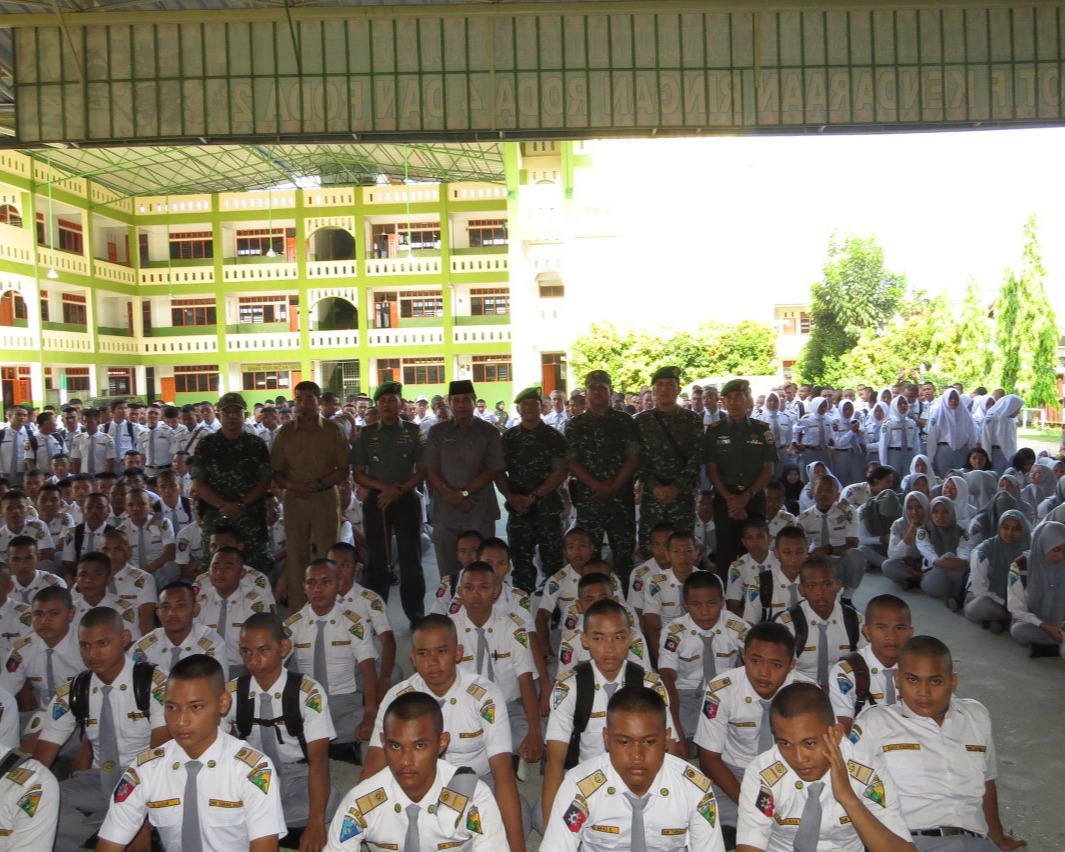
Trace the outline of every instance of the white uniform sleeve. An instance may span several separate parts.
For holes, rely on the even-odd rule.
[[[584,827],[588,823],[590,818],[587,812],[576,799],[578,792],[576,779],[573,772],[568,772],[556,793],[551,813],[546,822],[541,848],[553,852],[575,852],[580,848]]]
[[[484,726],[486,755],[490,759],[501,754],[509,755],[513,753],[513,744],[506,702],[504,697],[497,687],[493,687],[482,701],[481,720]],[[484,710],[490,702],[495,704],[495,714],[490,714]],[[488,715],[492,715],[492,720],[488,721]]]
[[[35,760],[22,765],[26,769],[33,769],[35,773],[10,811],[14,818],[11,828],[11,839],[17,842],[17,847],[28,851],[52,849],[55,839],[60,803],[58,784],[51,772]]]
[[[972,545],[970,537],[967,532],[963,531],[960,537],[955,555],[960,559],[970,559]]]
[[[125,770],[110,803],[107,815],[99,832],[99,838],[125,846],[135,837],[141,826],[147,813],[147,804],[150,793],[141,776],[147,776],[151,770],[149,766],[139,771],[131,766]],[[127,785],[132,785],[132,789],[126,792]],[[121,792],[122,797],[121,802],[117,797]]]
[[[941,555],[937,554],[929,538],[926,530],[922,527],[918,532],[914,543],[925,562],[926,567],[931,568]]]
[[[558,741],[568,744],[572,736],[577,688],[575,677],[569,677],[564,680],[559,679],[554,686],[551,697],[551,709],[548,719],[545,737],[546,741]]]
[[[68,704],[69,694],[69,684],[67,689],[61,689],[62,697],[58,692],[52,699],[47,712],[40,714],[36,717],[42,720],[42,725],[39,737],[42,741],[60,745],[66,742],[76,729],[77,724]],[[153,706],[153,728],[162,725],[162,721],[156,726],[154,715],[154,702]],[[161,720],[162,715],[160,706],[159,720]]]
[[[473,803],[480,815],[481,834],[473,834],[472,852],[510,852],[502,816],[497,803],[492,792],[488,786],[482,782],[477,782],[473,797]],[[469,814],[467,810],[467,824]]]
[[[1021,581],[1020,573],[1015,563],[1010,568],[1007,591],[1007,607],[1014,621],[1026,623],[1039,627],[1042,623],[1039,617],[1028,610],[1026,589]]]
[[[551,577],[546,583],[538,609],[538,611],[547,611],[549,614],[554,611],[560,590],[560,583],[556,577]]]
[[[704,690],[694,741],[699,748],[720,754],[723,752],[727,737],[727,712],[721,709],[721,697]]]
[[[688,825],[688,834],[689,842],[688,849],[709,852],[726,852],[719,821],[715,818],[713,824],[698,808],[699,802],[695,801],[690,813]],[[713,795],[712,791],[707,796]]]
[[[745,773],[741,785],[738,806],[738,815],[736,840],[737,846],[744,845],[765,851],[768,847],[774,820],[756,805],[762,803],[772,814],[772,791],[767,788],[763,794],[759,774],[751,765]],[[764,799],[767,795],[770,802],[759,802],[760,798]]]
[[[246,777],[242,780],[243,799],[249,840],[277,835],[279,839],[287,834],[280,797],[280,779],[269,758],[263,754],[261,760],[267,764],[267,771],[272,772],[273,782],[266,785],[266,791]]]
[[[20,736],[19,713],[16,699],[12,693],[0,688],[0,744],[8,748],[18,748],[20,744]]]
[[[389,621],[387,613],[387,609],[382,599],[374,593],[369,593],[374,596],[367,599],[369,615],[369,619],[376,635],[381,635],[388,632],[392,632],[392,628]]]
[[[890,533],[887,555],[892,559],[900,559],[905,558],[909,551],[909,546],[904,541],[904,537],[909,527],[909,520],[903,517],[893,522]]]
[[[168,518],[161,518],[159,522],[162,545],[164,548],[175,543],[175,536],[172,524]]]
[[[854,674],[844,671],[841,664],[837,662],[832,666],[828,676],[828,686],[830,702],[837,722],[842,718],[854,719],[855,714],[855,701],[856,691]]]
[[[970,574],[968,582],[968,591],[975,597],[989,596],[989,584],[988,579],[989,561],[983,548],[977,547],[972,552],[970,558]],[[995,599],[1002,603],[996,596],[990,596]]]

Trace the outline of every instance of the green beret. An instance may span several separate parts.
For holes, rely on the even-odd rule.
[[[533,399],[539,402],[542,400],[542,391],[540,386],[530,386],[519,393],[514,400],[515,404],[519,404],[523,401],[529,399]]]
[[[651,383],[652,385],[660,379],[671,379],[680,382],[681,378],[681,372],[679,368],[674,366],[664,366],[655,371],[652,377]]]
[[[592,370],[587,376],[585,382],[585,387],[589,387],[596,384],[603,385],[611,389],[612,384],[608,373],[604,370]]]
[[[398,397],[402,397],[402,383],[394,381],[386,381],[379,386],[374,393],[372,399],[376,403],[382,395],[389,394],[394,394]]]
[[[238,406],[245,411],[247,408],[246,402],[241,394],[236,392],[228,392],[221,397],[217,406],[218,410],[221,411],[230,406]]]
[[[741,379],[734,379],[727,382],[721,390],[721,396],[726,396],[731,393],[739,392],[745,394],[750,394],[750,384],[747,380]]]

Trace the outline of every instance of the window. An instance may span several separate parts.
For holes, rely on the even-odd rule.
[[[467,228],[469,239],[469,244],[471,248],[491,246],[504,246],[508,244],[507,233],[507,225],[506,220],[471,220],[468,224]]]
[[[36,215],[36,219],[37,241],[38,245],[47,246],[49,243],[47,231],[43,213],[38,212]]]
[[[487,289],[472,289],[471,294],[471,316],[496,316],[509,314],[509,288],[489,288]]]
[[[43,290],[40,293],[40,318],[42,322],[50,322],[50,312],[48,292]]]
[[[132,370],[128,368],[108,368],[107,379],[108,387],[107,394],[111,396],[130,396],[135,394],[135,384]]]
[[[537,274],[536,281],[540,298],[563,298],[565,294],[565,289],[563,281],[557,272],[551,271],[546,271]]]
[[[387,382],[398,380],[401,364],[400,359],[386,359],[380,358],[376,360],[377,374],[377,382],[378,386]]]
[[[501,355],[486,355],[484,356],[473,356],[473,381],[478,382],[506,382],[511,380],[511,362],[509,357]]]
[[[62,296],[62,303],[63,323],[72,325],[87,326],[87,312],[86,297],[74,294],[64,293]]]
[[[81,224],[59,218],[58,221],[58,247],[61,251],[79,254],[83,253],[83,240]]]
[[[242,373],[243,389],[248,391],[257,390],[267,390],[288,389],[290,385],[290,372],[286,370],[277,370],[275,371],[249,372]]]
[[[217,392],[219,378],[217,365],[195,365],[174,367],[175,392],[184,393],[203,392]]]
[[[216,304],[214,299],[207,298],[203,299],[175,299],[171,301],[172,326],[176,327],[193,326],[212,326],[216,324]]]
[[[211,231],[202,231],[200,232],[188,232],[172,233],[169,238],[170,244],[170,260],[208,259],[213,257],[213,240]],[[141,254],[146,254],[146,244]]]
[[[405,223],[399,224],[374,224],[371,231],[374,258],[382,259],[397,256],[398,246],[409,243],[410,249],[436,249],[440,247],[440,227],[438,223],[428,222],[412,222],[409,226]]]
[[[22,227],[23,221],[21,216],[18,211],[13,205],[8,204],[0,205],[0,224],[7,224],[16,227]]]
[[[401,291],[399,295],[400,301],[400,318],[443,317],[443,306],[442,291]]]
[[[285,235],[295,237],[295,229],[273,228],[237,230],[236,234],[237,256],[266,256],[271,247],[276,255],[285,255]]]
[[[288,297],[283,296],[275,299],[268,299],[264,297],[241,297],[239,307],[239,324],[246,324],[284,323],[288,321]]]
[[[90,387],[89,368],[82,368],[68,367],[65,371],[65,387],[68,392],[87,393],[90,391]]]
[[[434,358],[408,358],[403,360],[403,384],[411,385],[443,384],[445,372],[443,360]]]
[[[808,334],[811,332],[812,320],[811,316],[804,312],[800,314],[800,334]]]
[[[26,303],[21,295],[13,291],[6,291],[0,298],[0,325],[12,325],[14,320],[27,320],[28,318]]]

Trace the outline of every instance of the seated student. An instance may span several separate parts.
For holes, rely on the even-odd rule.
[[[693,528],[699,551],[698,567],[702,570],[716,571],[716,527],[714,523],[713,491],[700,491]],[[705,470],[700,475],[705,477]]]
[[[44,471],[36,468],[28,468],[23,476],[23,480],[21,489],[24,493],[28,501],[28,506],[27,517],[40,519],[37,507],[37,502],[39,495],[41,489],[45,483],[45,475]]]
[[[850,737],[859,751],[858,760],[883,759],[897,783],[898,802],[918,850],[975,850],[1014,849],[1026,844],[1004,833],[998,808],[996,754],[988,711],[979,701],[955,697],[957,679],[949,649],[941,640],[928,636],[914,636],[901,648],[896,677],[900,700],[896,705],[870,708],[856,721]]]
[[[777,565],[777,558],[771,546],[771,540],[766,522],[758,516],[750,516],[741,524],[741,540],[746,552],[733,562],[729,569],[726,587],[726,603],[728,610],[741,617],[745,612],[750,589],[758,587],[761,574],[769,571]]]
[[[77,568],[76,577],[77,584],[72,594],[75,613],[73,626],[76,630],[83,616],[90,610],[97,607],[107,607],[116,611],[120,616],[133,641],[140,639],[141,634],[137,621],[137,614],[131,605],[116,594],[108,591],[108,581],[112,567],[107,556],[100,551],[83,554]]]
[[[58,849],[78,849],[99,830],[124,767],[132,766],[141,752],[161,745],[170,737],[164,721],[162,688],[166,677],[151,665],[136,664],[124,655],[131,638],[119,614],[106,606],[89,610],[77,630],[84,670],[70,682],[59,686],[43,719],[39,735],[33,747],[34,757],[50,768],[63,745],[80,726],[92,752],[91,769],[81,769],[60,784],[63,805],[59,820],[57,840]]]
[[[227,730],[231,724],[235,735],[269,757],[277,774],[285,823],[289,829],[302,829],[303,843],[319,849],[324,842],[326,826],[332,817],[340,796],[331,788],[328,747],[335,733],[329,707],[332,697],[316,680],[284,668],[284,661],[292,651],[292,642],[287,638],[283,624],[275,614],[267,612],[250,616],[239,629],[239,648],[248,673],[227,682],[226,690],[233,698],[223,717]]]
[[[510,849],[525,852],[525,831],[522,824],[522,809],[512,762],[512,749],[509,721],[503,696],[496,684],[457,668],[463,650],[457,639],[454,623],[446,616],[431,613],[416,623],[412,636],[411,660],[416,671],[414,675],[390,689],[381,704],[362,776],[368,779],[387,765],[383,738],[383,721],[391,704],[397,697],[415,691],[427,693],[441,704],[444,720],[444,729],[450,736],[450,743],[444,759],[457,768],[468,766],[494,790],[502,816]]]
[[[604,852],[616,849],[640,849],[651,852],[682,849],[721,852],[725,849],[717,816],[717,804],[710,780],[679,758],[667,753],[670,739],[666,708],[658,692],[643,686],[626,686],[613,695],[607,706],[604,731],[605,751],[569,770],[561,784],[546,825],[542,848],[554,852]]]
[[[617,600],[614,593],[614,585],[605,562],[591,559],[586,567],[591,568],[598,561],[602,566],[604,571],[584,574],[578,586],[577,602],[566,614],[563,624],[563,633],[558,650],[558,661],[556,679],[591,657],[583,639],[583,629],[584,615],[593,604],[604,599]],[[638,625],[634,610],[626,606],[632,637],[626,659],[645,669],[651,669],[646,640]]]
[[[244,666],[239,647],[241,626],[253,614],[270,612],[273,608],[258,590],[242,589],[243,555],[236,548],[225,546],[219,548],[212,558],[208,575],[209,582],[199,588],[197,603],[200,609],[197,621],[215,631],[225,641],[227,667],[231,677],[244,673]]]
[[[392,701],[384,715],[380,741],[387,765],[374,775],[366,777],[345,795],[328,830],[328,851],[365,848],[411,850],[460,848],[472,852],[499,852],[508,848],[500,809],[490,788],[468,769],[455,767],[440,757],[448,750],[452,736],[445,728],[442,710],[430,694],[409,691]]]
[[[329,697],[329,709],[335,731],[333,742],[339,746],[369,740],[377,710],[376,652],[372,642],[372,629],[358,614],[341,602],[338,596],[338,573],[336,565],[328,559],[318,557],[305,568],[303,585],[307,603],[284,622],[295,651],[288,664],[317,683]]]
[[[880,569],[888,554],[891,526],[903,513],[898,493],[890,487],[879,492],[858,508],[859,530],[859,550],[865,558],[870,568]]]
[[[824,476],[834,476],[826,463],[818,461],[806,464],[805,469],[806,480],[798,499],[799,511],[796,516],[815,504],[814,491],[818,481]]]
[[[193,522],[192,500],[182,493],[178,476],[171,470],[167,469],[158,474],[156,484],[160,497],[159,514],[170,522],[176,537],[186,525]]]
[[[690,752],[706,684],[716,679],[720,671],[734,668],[738,664],[748,626],[741,620],[724,611],[723,587],[717,574],[699,571],[689,575],[683,586],[684,615],[671,623],[663,635],[658,655],[658,669],[672,708],[673,729],[681,740],[688,739]]]
[[[34,502],[39,520],[46,525],[58,551],[60,546],[74,526],[73,518],[65,509],[65,505],[62,500],[62,492],[58,485],[42,485],[39,493]],[[58,562],[58,552],[55,558]]]
[[[400,673],[395,664],[396,656],[396,640],[387,613],[387,605],[377,593],[365,588],[356,582],[357,572],[361,568],[356,547],[339,541],[329,549],[327,556],[337,567],[337,594],[342,604],[357,614],[369,629],[369,639],[376,639],[379,645],[377,667],[377,695],[367,697],[374,699],[374,706],[379,706],[380,701],[393,683],[394,676]]]
[[[12,595],[13,583],[11,568],[8,564],[0,562],[0,659],[6,659],[15,642],[32,633],[32,607],[15,599]]]
[[[53,850],[60,806],[59,786],[51,772],[24,752],[16,751],[17,747],[4,744],[0,746],[0,765],[6,768],[0,780],[0,812],[6,843],[9,849]]]
[[[0,552],[6,551],[14,540],[25,537],[33,540],[37,552],[39,567],[54,574],[57,569],[54,563],[55,546],[47,526],[39,520],[28,518],[30,503],[25,493],[18,490],[9,490],[0,497],[0,506],[4,522],[0,529]]]
[[[76,567],[83,553],[103,550],[103,534],[116,528],[107,523],[110,507],[107,497],[99,492],[93,492],[86,496],[82,511],[82,520],[71,529],[64,538],[61,554],[61,566],[63,575],[72,582]]]
[[[670,536],[675,532],[675,527],[670,522],[660,522],[652,527],[649,536],[650,557],[632,571],[626,604],[635,611],[642,622],[646,589],[651,576],[668,572],[671,567],[668,554],[668,544]]]
[[[125,533],[133,551],[131,561],[133,565],[153,575],[157,585],[157,589],[178,578],[180,574],[175,558],[176,550],[173,528],[168,519],[156,517],[152,512],[149,492],[142,488],[133,488],[127,492],[125,506],[128,517],[117,526]]]
[[[158,832],[164,849],[170,852],[231,849],[252,852],[277,852],[279,838],[286,835],[279,790],[271,760],[220,729],[220,722],[232,703],[218,661],[199,654],[182,659],[171,671],[165,687],[166,724],[170,740],[158,748],[142,753],[125,771],[113,793],[111,804],[99,833],[98,852],[122,852],[141,829],[146,818]]]
[[[206,555],[213,555],[220,547],[231,547],[237,549],[243,556],[246,550],[244,538],[239,529],[230,524],[218,524],[212,531],[206,544]],[[272,607],[276,608],[276,603],[269,579],[264,573],[245,562],[242,567],[242,574],[240,584],[243,591],[255,591]],[[196,584],[201,585],[209,581],[205,573],[196,578]]]
[[[805,534],[802,528],[794,525],[785,527],[777,534],[771,554],[772,558],[764,560],[769,569],[754,573],[747,571],[742,577],[743,586],[740,592],[742,606],[741,611],[743,619],[750,625],[770,620],[778,613],[799,603],[800,568],[806,558],[808,549]]]
[[[930,506],[928,496],[918,491],[912,491],[906,494],[903,503],[903,515],[892,524],[889,540],[887,557],[881,566],[883,575],[905,589],[917,588],[923,576],[923,558],[916,544],[917,537],[926,522],[930,522]]]
[[[895,673],[900,651],[903,645],[913,634],[910,609],[904,601],[893,595],[886,594],[874,597],[867,605],[861,634],[870,642],[867,646],[843,658],[833,666],[829,676],[829,695],[837,723],[842,724],[848,734],[855,717],[869,706],[895,704],[897,700]]]
[[[457,540],[457,558],[460,571],[467,566],[478,559],[478,549],[485,538],[479,531],[469,530],[462,533]],[[447,615],[454,599],[451,577],[443,576],[435,593],[434,600],[430,611],[435,614]]]
[[[1065,504],[1065,476],[1058,478],[1054,487],[1053,494],[1038,504],[1037,508],[1037,518],[1040,520],[1050,519],[1051,520],[1061,520],[1060,516],[1065,509],[1060,508]]]
[[[1019,477],[1009,473],[1001,475],[998,479],[997,485],[998,491],[1004,491],[1012,495],[1017,501],[1017,508],[1024,513],[1031,523],[1035,524],[1036,518],[1036,509],[1023,498],[1022,493],[1022,485],[1020,484]]]
[[[40,569],[38,557],[37,540],[29,535],[21,535],[12,538],[6,548],[6,561],[12,571],[13,583],[13,594],[24,603],[30,603],[37,592],[44,588],[55,586],[66,588],[66,582],[57,575]]]
[[[796,517],[785,508],[785,486],[780,480],[771,480],[765,486],[766,515],[770,537],[774,538],[780,530],[786,526],[795,525],[797,521]]]
[[[180,571],[181,579],[192,582],[201,572],[204,554],[203,541],[203,534],[199,512],[199,502],[194,493],[189,497],[192,501],[191,505],[192,521],[182,527],[175,537],[176,552],[175,559]]]
[[[1062,653],[1065,618],[1065,524],[1047,521],[1041,524],[1035,529],[1029,551],[1017,559],[1010,569],[1007,603],[1012,620],[1010,631],[1013,638],[1023,645],[1030,647],[1030,657],[1056,656]]]
[[[800,568],[802,602],[775,616],[775,620],[787,627],[796,637],[797,670],[827,690],[830,669],[833,663],[864,646],[868,642],[860,632],[862,617],[851,606],[838,598],[839,582],[831,565],[825,557],[809,557]]]
[[[1028,521],[1022,513],[1016,510],[1007,510],[1002,514],[998,524],[997,534],[983,541],[973,549],[970,559],[970,571],[963,614],[970,620],[990,629],[995,633],[1000,633],[1009,625],[1010,615],[1007,606],[1008,585],[1010,566],[1031,548],[1032,531]]]
[[[915,849],[899,805],[899,790],[880,757],[857,757],[853,744],[843,736],[842,726],[835,725],[829,699],[812,684],[796,683],[782,688],[772,701],[770,715],[775,745],[754,759],[746,771],[740,792],[736,852],[767,852],[771,850],[793,850],[800,852],[860,852],[864,848],[885,852],[910,852]]]
[[[158,599],[155,580],[150,574],[135,567],[129,561],[133,553],[125,533],[120,530],[109,528],[102,536],[102,542],[99,550],[108,557],[112,569],[108,584],[108,591],[115,594],[134,607],[137,613],[141,635],[145,635],[155,627],[155,607]]]
[[[37,593],[31,606],[33,632],[15,641],[0,670],[0,687],[16,696],[20,713],[20,725],[25,735],[36,735],[42,721],[38,711],[46,711],[57,689],[83,669],[76,631],[71,626],[75,614],[69,590],[53,585]]]
[[[83,511],[85,501],[90,493],[94,493],[93,478],[87,474],[75,474],[69,478],[71,498],[67,505],[75,522],[79,523],[84,520]]]
[[[720,821],[725,830],[726,845],[731,848],[734,843],[740,785],[747,765],[759,754],[771,748],[773,743],[768,711],[769,703],[782,687],[796,681],[808,682],[805,677],[794,672],[794,638],[782,625],[764,621],[750,628],[745,639],[742,666],[722,672],[705,686],[694,742],[698,748],[700,768],[712,781],[716,789]]]
[[[649,640],[652,658],[656,657],[663,632],[674,621],[683,615],[682,591],[684,583],[694,570],[697,554],[694,537],[690,531],[678,531],[670,536],[667,546],[671,568],[661,573],[649,575],[644,598],[643,629]]]
[[[53,456],[49,466],[50,475],[47,481],[53,484],[57,484],[71,475],[71,462],[69,453],[58,453]]]
[[[190,582],[179,580],[167,585],[160,594],[156,611],[161,626],[146,634],[130,648],[129,653],[134,660],[149,662],[164,671],[171,671],[181,659],[196,654],[205,654],[218,660],[225,674],[227,670],[227,658],[224,640],[213,630],[195,620],[199,613],[195,589]]]
[[[604,751],[602,732],[608,698],[621,686],[645,685],[658,691],[668,706],[668,697],[658,675],[626,661],[631,643],[631,631],[628,614],[622,605],[613,600],[601,600],[591,606],[584,615],[584,633],[582,640],[592,659],[558,678],[552,692],[546,736],[547,760],[544,768],[543,815],[548,815],[565,770]],[[578,706],[585,707],[587,691],[593,692],[586,719],[577,715]]]
[[[916,546],[924,561],[924,575],[921,581],[921,588],[928,596],[944,600],[950,611],[959,611],[963,603],[964,590],[971,553],[968,534],[957,524],[954,502],[946,497],[938,497],[931,501],[928,520],[917,533]]]
[[[864,576],[866,563],[864,555],[858,550],[859,538],[856,511],[839,500],[839,486],[836,478],[830,475],[816,480],[814,490],[814,505],[800,513],[797,520],[805,530],[810,546],[810,556],[827,558],[834,568],[843,588],[843,600],[850,603]]]

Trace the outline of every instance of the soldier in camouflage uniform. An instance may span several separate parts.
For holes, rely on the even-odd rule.
[[[537,576],[533,558],[538,544],[544,576],[549,576],[563,568],[562,541],[563,528],[562,515],[563,502],[559,490],[567,475],[565,440],[560,433],[541,419],[540,410],[542,396],[540,387],[529,387],[515,397],[521,418],[520,424],[507,430],[502,439],[506,472],[497,476],[497,484],[506,499],[508,513],[507,536],[512,558],[514,585],[518,588],[531,591],[537,587]]]
[[[611,407],[611,387],[609,375],[603,369],[590,372],[586,381],[587,410],[567,423],[565,434],[569,470],[571,474],[570,493],[577,510],[577,524],[588,532],[597,551],[601,550],[604,533],[608,536],[614,555],[614,573],[621,579],[627,593],[629,576],[632,570],[635,545],[635,507],[633,477],[640,463],[640,443],[635,423],[630,416]]]
[[[191,472],[199,502],[198,507],[204,542],[208,541],[216,526],[223,523],[236,527],[245,543],[244,558],[246,563],[268,575],[273,569],[273,560],[267,526],[265,505],[262,501],[272,478],[269,452],[263,439],[244,431],[245,402],[240,393],[223,394],[218,406],[222,424],[219,430],[202,438],[196,446]]]
[[[635,421],[642,445],[642,462],[639,477],[642,483],[642,492],[639,526],[639,540],[641,552],[645,559],[650,556],[651,529],[660,522],[670,522],[677,531],[692,532],[695,516],[697,479],[703,460],[703,425],[701,416],[678,405],[680,370],[676,367],[661,367],[651,378],[656,407],[636,414]]]

